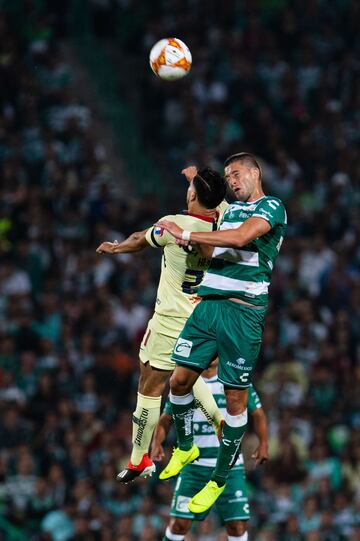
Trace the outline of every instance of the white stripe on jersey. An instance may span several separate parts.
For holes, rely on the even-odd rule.
[[[259,282],[255,282],[240,280],[216,274],[208,270],[201,285],[206,287],[228,291],[239,291],[251,294],[252,295],[258,295],[267,294],[270,283],[265,281]]]
[[[232,248],[216,247],[213,253],[213,258],[219,258],[239,264],[258,267],[259,265],[259,254],[255,252]],[[239,227],[243,224],[243,221],[233,222],[228,222],[224,221],[221,225],[220,230],[226,230],[235,229]]]
[[[235,229],[239,227],[244,223],[243,221],[233,222],[227,222],[226,220],[221,224],[220,229],[220,230],[224,230]]]
[[[216,247],[213,253],[213,258],[218,258],[238,264],[257,267],[259,266],[259,256],[258,252],[247,251],[239,249],[222,247]]]
[[[214,432],[211,434],[196,434],[193,439],[196,439],[196,445],[200,448],[198,449],[207,448],[217,447],[219,446],[219,442],[217,437]],[[211,426],[210,424],[209,427]]]

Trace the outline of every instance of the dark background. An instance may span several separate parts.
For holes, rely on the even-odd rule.
[[[159,253],[150,249],[138,256],[97,257],[94,250],[100,241],[118,239],[148,226],[163,214],[184,208],[186,184],[178,172],[187,164],[221,166],[229,153],[250,150],[263,160],[265,192],[282,197],[289,214],[289,230],[276,266],[256,385],[269,418],[271,461],[255,472],[248,460],[252,516],[249,537],[260,541],[360,541],[360,374],[359,341],[360,313],[359,188],[360,91],[360,4],[357,0],[161,1],[109,0],[75,1],[0,1],[0,540],[143,541],[161,540],[173,486],[153,480],[126,486],[114,483],[115,474],[127,462],[131,443],[131,415],[136,395],[139,341],[153,307],[159,271]],[[149,49],[159,39],[173,35],[185,41],[193,53],[193,69],[185,79],[172,84],[157,79],[148,66]],[[195,531],[196,540],[217,541],[224,539],[215,516]],[[247,458],[256,444],[250,432],[244,445]]]

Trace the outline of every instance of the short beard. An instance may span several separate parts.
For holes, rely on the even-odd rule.
[[[250,196],[250,194],[242,194],[238,195],[234,192],[233,192],[235,199],[242,202],[247,202]]]

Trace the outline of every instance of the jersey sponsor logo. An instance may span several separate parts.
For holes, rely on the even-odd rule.
[[[193,344],[193,342],[185,339],[179,338],[175,346],[174,353],[182,357],[188,358],[190,355]]]
[[[164,232],[164,229],[160,227],[154,227],[154,234],[160,236],[162,236]]]
[[[264,215],[272,217],[272,212],[268,210],[264,209],[259,209],[257,215],[258,216],[260,216],[260,213],[264,214]],[[274,207],[273,207],[271,208],[276,208]]]

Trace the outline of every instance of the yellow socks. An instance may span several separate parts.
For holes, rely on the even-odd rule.
[[[133,415],[133,429],[132,438],[133,448],[131,456],[131,462],[135,467],[140,463],[144,454],[148,453],[153,433],[160,416],[161,397],[153,397],[145,396],[140,393],[138,393],[137,405]]]
[[[193,392],[195,400],[195,407],[199,408],[205,416],[208,421],[212,424],[214,428],[216,433],[218,433],[221,425],[223,418],[219,409],[212,394],[209,386],[205,382],[201,376],[197,380],[193,387]]]

